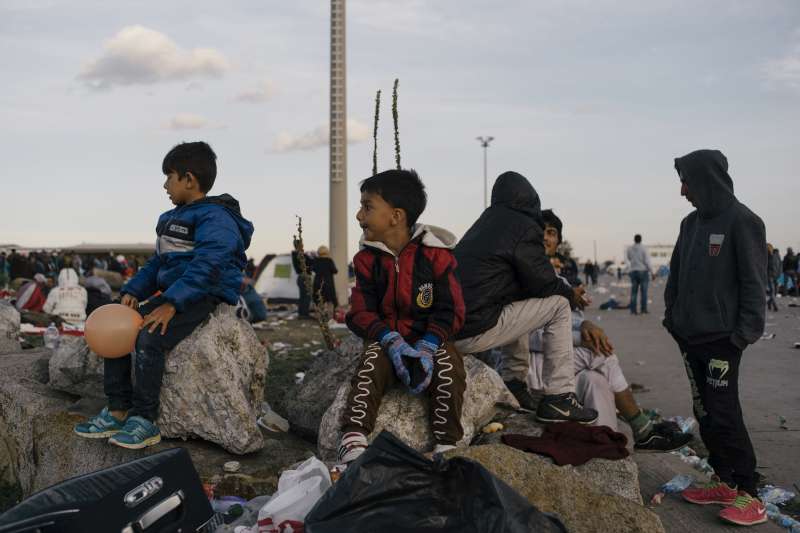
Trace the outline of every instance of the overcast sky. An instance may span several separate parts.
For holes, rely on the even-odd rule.
[[[599,259],[618,257],[635,232],[642,232],[646,243],[673,242],[689,206],[680,196],[672,159],[698,148],[720,148],[728,157],[738,197],[765,220],[768,238],[781,248],[800,243],[797,227],[800,192],[800,6],[798,0],[617,2],[605,1],[350,0],[347,5],[350,255],[355,252],[360,229],[355,222],[359,181],[371,174],[371,126],[374,91],[380,87],[388,97],[394,77],[400,77],[400,124],[403,165],[417,169],[429,189],[429,205],[421,220],[448,228],[460,237],[481,212],[483,200],[482,153],[476,135],[495,136],[489,151],[489,179],[508,169],[527,175],[546,207],[553,207],[565,222],[565,234],[581,257],[590,256],[596,239]],[[4,0],[0,5],[0,124],[0,241],[32,246],[64,246],[81,242],[140,242],[153,240],[157,214],[172,207],[162,188],[161,160],[171,146],[185,140],[208,140],[219,156],[219,174],[212,194],[234,194],[256,229],[250,255],[289,251],[296,214],[304,216],[308,248],[327,242],[329,3],[324,1],[170,2]],[[379,144],[380,168],[393,165],[390,98],[385,98]]]

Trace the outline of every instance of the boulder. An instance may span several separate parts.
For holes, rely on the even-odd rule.
[[[161,393],[158,426],[164,438],[199,438],[218,444],[232,453],[241,454],[257,451],[263,446],[263,440],[256,422],[264,396],[264,389],[269,356],[250,325],[233,314],[233,307],[221,304],[208,320],[180,343],[167,355]],[[86,397],[103,398],[103,360],[90,351],[83,338],[64,337],[50,362],[50,386],[58,390]]]
[[[630,457],[620,460],[594,459],[577,467],[566,465],[561,468],[575,471],[598,487],[601,491],[621,496],[641,504],[642,500],[639,488],[638,469],[633,459]],[[519,434],[536,437],[541,436],[545,426],[536,420],[533,415],[522,412],[515,412],[509,409],[501,409],[494,420],[503,423],[503,430],[488,434],[480,434],[472,443],[476,445],[491,444],[502,444],[502,435],[507,434]],[[545,456],[535,456],[543,461],[554,464],[553,460]],[[628,427],[625,423],[619,426]]]
[[[20,314],[11,304],[5,301],[0,301],[0,354],[19,352],[21,348],[19,342],[20,328]]]
[[[469,355],[464,358],[466,377],[466,388],[461,420],[465,435],[458,445],[467,446],[473,438],[497,413],[498,405],[507,405],[515,408],[519,407],[518,403],[505,386],[502,379],[496,372],[480,361]],[[408,393],[397,385],[386,392],[381,404],[373,433],[368,437],[370,441],[384,429],[391,432],[411,447],[420,452],[429,452],[435,444],[431,430],[429,411],[429,399],[428,395],[416,396]],[[350,378],[354,370],[352,370],[346,380],[341,380],[336,396],[323,415],[319,430],[318,449],[323,460],[331,460],[335,458],[341,434],[341,420],[345,407],[346,398],[350,391]]]
[[[317,441],[320,424],[327,408],[332,404],[342,384],[350,381],[364,347],[363,340],[354,335],[350,335],[342,340],[341,344],[334,350],[325,350],[318,354],[305,374],[302,383],[291,386],[283,398],[274,402],[272,406],[277,412],[285,416],[289,421],[293,432],[314,442]]]
[[[29,351],[0,357],[0,512],[19,499],[68,478],[93,472],[178,446],[188,449],[202,480],[215,485],[217,496],[238,495],[248,498],[275,492],[280,471],[314,454],[313,446],[289,433],[271,434],[260,451],[243,456],[232,454],[215,445],[198,440],[186,441],[165,439],[158,445],[141,450],[128,450],[110,445],[103,439],[84,439],[73,434],[73,426],[86,418],[67,414],[76,397],[53,389],[38,382],[39,367],[50,358],[51,350]],[[223,473],[223,464],[232,460],[240,462],[241,470],[235,474]],[[12,500],[3,499],[10,495]]]
[[[627,498],[605,492],[574,469],[555,466],[534,455],[500,444],[489,444],[454,450],[446,453],[445,458],[461,456],[478,462],[525,497],[540,510],[558,515],[571,533],[593,533],[599,531],[664,533],[664,528],[657,515]]]

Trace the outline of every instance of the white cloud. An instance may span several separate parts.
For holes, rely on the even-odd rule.
[[[106,89],[116,86],[143,84],[151,84],[165,81],[189,79],[198,77],[215,78],[222,76],[230,67],[230,63],[224,55],[215,49],[207,48],[182,49],[164,34],[142,26],[137,25],[124,28],[105,43],[103,54],[99,58],[86,62],[77,78],[95,89]]]
[[[764,74],[768,82],[777,85],[782,85],[796,89],[800,89],[800,45],[792,53],[788,54],[781,58],[767,61],[764,67]]]
[[[178,130],[197,129],[201,129],[209,126],[209,121],[201,116],[189,113],[179,113],[170,119],[164,126],[165,129]]]
[[[770,60],[765,63],[763,67],[764,76],[768,83],[775,85],[780,85],[787,86],[794,89],[800,89],[800,28],[796,28],[791,37],[793,44],[789,52],[780,58]]]
[[[329,141],[329,124],[323,124],[310,131],[300,134],[295,134],[288,132],[280,132],[273,142],[272,147],[272,152],[284,153],[301,150],[313,150],[328,145]],[[355,119],[348,119],[347,123],[348,143],[352,144],[364,141],[370,138],[371,132],[369,126]]]
[[[276,91],[275,84],[269,80],[265,80],[253,87],[239,93],[235,98],[236,102],[251,103],[262,103],[268,101],[275,95]]]

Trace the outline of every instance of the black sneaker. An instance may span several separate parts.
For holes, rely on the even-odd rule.
[[[678,428],[670,424],[662,423],[655,425],[653,429],[649,435],[634,444],[634,448],[638,451],[649,452],[668,452],[677,450],[687,445],[692,440],[692,434],[688,433],[684,433]]]
[[[539,402],[531,393],[528,388],[526,383],[516,379],[504,382],[506,386],[519,403],[521,408],[531,412],[535,412],[539,403]]]
[[[590,424],[596,421],[598,417],[597,411],[593,409],[585,407],[578,402],[574,393],[566,393],[555,395],[545,395],[539,404],[536,413],[536,419],[541,422],[546,423],[568,422],[569,421],[585,424]]]

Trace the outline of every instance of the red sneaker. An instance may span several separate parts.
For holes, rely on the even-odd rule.
[[[746,492],[740,491],[737,496],[733,505],[722,510],[718,516],[724,521],[743,526],[747,526],[765,523],[768,519],[765,507],[760,500],[751,496]]]
[[[725,505],[732,505],[736,501],[737,495],[737,490],[728,486],[726,483],[722,482],[715,475],[708,484],[698,487],[691,487],[684,490],[681,494],[684,499],[691,503],[702,505],[714,504]]]

